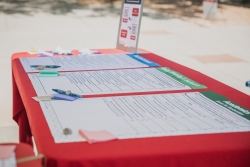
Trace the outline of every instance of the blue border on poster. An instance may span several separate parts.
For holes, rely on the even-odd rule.
[[[149,66],[149,67],[156,66],[160,66],[160,65],[145,58],[140,56],[137,54],[125,54],[132,58],[140,62]]]

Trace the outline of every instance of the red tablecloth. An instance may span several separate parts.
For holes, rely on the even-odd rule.
[[[18,58],[21,57],[31,57],[27,52],[22,53],[17,53],[12,56],[13,84],[13,117],[19,125],[20,129],[20,141],[30,143],[31,134],[33,135],[37,146],[38,152],[45,154],[47,158],[48,167],[72,167],[76,166],[93,167],[110,167],[115,166],[124,167],[133,166],[137,167],[141,166],[145,167],[160,166],[164,167],[197,166],[207,167],[216,166],[224,167],[235,166],[250,166],[250,132],[229,133],[198,135],[173,136],[169,137],[159,137],[140,139],[132,139],[120,140],[95,144],[89,144],[85,142],[71,143],[55,144],[39,104],[30,97],[36,96],[35,91]],[[144,57],[158,63],[162,66],[168,67],[208,87],[202,91],[210,90],[222,95],[244,107],[250,109],[250,96],[240,92],[197,71],[188,68],[151,53],[141,55]],[[105,53],[113,53],[118,51],[113,49],[97,49]],[[181,92],[179,91],[170,91],[173,92]],[[196,90],[188,90],[191,92]]]

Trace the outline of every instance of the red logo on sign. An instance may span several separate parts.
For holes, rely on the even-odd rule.
[[[131,35],[130,38],[131,40],[135,40],[136,37]]]
[[[138,16],[139,14],[139,8],[133,8],[132,12],[132,16]]]
[[[121,30],[121,37],[126,38],[127,36],[127,30]]]
[[[127,18],[123,18],[123,22],[127,23],[128,19]]]

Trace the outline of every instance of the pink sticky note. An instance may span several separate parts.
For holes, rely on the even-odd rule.
[[[92,144],[93,143],[104,142],[118,139],[118,138],[109,132],[105,130],[95,131],[79,130],[79,134],[84,138],[86,139],[88,143]]]
[[[16,147],[16,145],[0,145],[0,159],[8,159],[11,155],[12,151],[13,153]]]

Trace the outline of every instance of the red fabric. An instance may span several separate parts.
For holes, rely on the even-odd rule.
[[[33,135],[39,152],[45,154],[48,159],[47,167],[78,167],[82,166],[87,167],[127,167],[131,166],[140,167],[140,166],[147,167],[157,166],[158,167],[177,167],[184,166],[201,167],[199,166],[207,167],[216,166],[225,167],[236,166],[244,167],[250,166],[250,132],[230,133],[195,135],[176,136],[166,137],[159,137],[139,139],[130,139],[94,144],[89,144],[85,142],[55,144],[39,104],[30,98],[37,95],[36,94],[29,79],[24,70],[18,58],[30,56],[26,53],[13,54],[12,64],[13,74],[13,95],[18,95],[17,90],[21,96],[13,97],[13,117],[15,120],[22,119],[18,114],[26,112]],[[250,96],[243,93],[211,78],[204,75],[197,71],[188,68],[151,53],[141,55],[163,66],[168,67],[198,82],[209,87],[200,91],[205,91],[210,90],[222,95],[239,104],[246,108],[250,109]],[[20,132],[25,133],[27,137],[29,133],[29,128],[20,125]],[[117,51],[113,49],[97,49],[105,53],[113,53]],[[183,92],[181,91],[167,91],[164,93],[175,92]],[[85,98],[94,97],[95,96],[89,96]],[[191,92],[197,90],[188,90]],[[134,93],[128,93],[129,96]],[[148,93],[139,93],[143,95]]]
[[[17,144],[16,151],[15,149],[16,159],[23,158],[31,156],[35,156],[33,149],[30,145],[23,143],[19,143],[21,144]],[[21,163],[19,163],[18,162],[17,167],[42,167],[42,160],[40,159],[36,160],[34,160]]]

